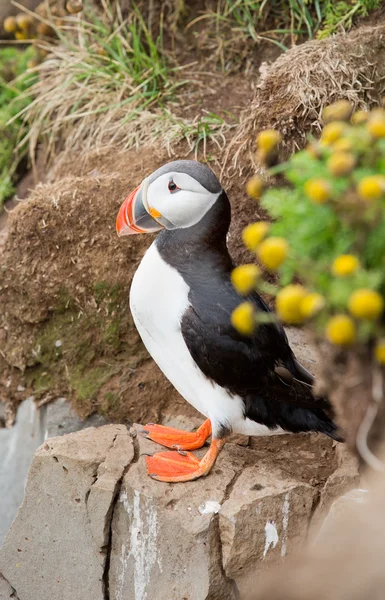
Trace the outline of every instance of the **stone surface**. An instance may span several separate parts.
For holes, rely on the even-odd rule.
[[[185,598],[218,600],[222,598],[235,599],[233,586],[223,573],[218,526],[218,514],[209,510],[214,506],[214,511],[223,503],[228,487],[234,479],[244,460],[237,464],[228,446],[219,457],[216,467],[209,477],[189,483],[172,485],[154,481],[147,476],[143,458],[131,468],[124,478],[112,525],[112,547],[110,565],[110,597],[120,600],[153,598],[157,600],[173,600]],[[161,450],[160,446],[138,437],[139,456]]]
[[[360,488],[353,488],[333,501],[330,507],[329,511],[324,519],[315,539],[317,543],[327,540],[329,536],[333,534],[334,530],[339,527],[339,523],[346,513],[350,511],[356,505],[367,504],[370,497],[369,490]]]
[[[37,451],[30,470],[25,499],[0,552],[0,571],[7,581],[0,580],[0,590],[3,595],[14,589],[18,600],[83,600],[87,598],[98,600],[236,600],[246,592],[248,576],[260,573],[278,563],[306,540],[313,513],[325,487],[329,485],[330,497],[341,488],[329,484],[333,474],[343,467],[346,457],[338,457],[332,441],[320,436],[302,435],[253,440],[252,448],[233,443],[227,444],[209,476],[193,482],[173,485],[154,481],[147,476],[144,456],[162,448],[136,434],[140,425],[130,430],[121,425],[106,425],[47,440]],[[201,457],[206,447],[195,453]]]
[[[107,420],[101,415],[97,414],[93,414],[85,419],[81,419],[75,412],[70,403],[63,397],[61,397],[47,405],[46,426],[46,437],[50,438],[81,430],[90,427],[99,427],[107,424]]]
[[[44,411],[36,411],[35,404],[31,398],[22,403],[18,410],[15,424],[11,429],[0,428],[0,546],[12,522],[23,499],[25,484],[29,467],[35,451],[44,439]]]
[[[251,573],[255,575],[272,563],[277,563],[290,551],[305,541],[314,503],[317,497],[317,490],[309,484],[303,484],[287,478],[278,471],[269,471],[264,464],[254,464],[242,472],[230,496],[222,506],[219,519],[225,574],[236,582],[241,592],[243,579]]]
[[[14,591],[14,590],[7,581],[1,574],[0,576],[0,599],[2,600],[6,600],[10,599],[15,598]]]
[[[37,450],[29,474],[24,501],[0,551],[0,571],[15,589],[19,600],[74,600],[88,598],[104,600],[104,570],[106,562],[106,522],[111,511],[117,484],[123,473],[126,462],[129,463],[133,455],[130,447],[132,442],[126,427],[119,425],[109,425],[98,429],[90,428],[74,434],[48,440]]]
[[[352,490],[335,501],[316,539],[302,552],[289,558],[284,565],[260,578],[257,586],[251,587],[244,600],[360,600],[364,599],[383,600],[385,586],[384,553],[385,521],[384,514],[385,492],[385,478],[383,470],[368,477],[368,491],[357,489]],[[383,462],[385,457],[384,452],[381,457]]]
[[[81,430],[92,426],[96,427],[107,424],[106,419],[100,415],[94,414],[84,420],[79,417],[65,398],[59,398],[37,410],[32,397],[24,401],[20,406],[17,412],[15,425],[10,429],[0,428],[0,455],[2,459],[0,465],[0,546],[23,500],[25,484],[29,468],[35,451],[45,439]],[[0,417],[2,417],[2,410],[5,406],[0,403]]]
[[[332,507],[333,503],[336,498],[342,497],[359,483],[358,461],[348,450],[345,445],[337,445],[336,449],[337,467],[328,478],[320,493],[320,498],[311,523],[311,534],[316,535],[318,530],[321,526]]]

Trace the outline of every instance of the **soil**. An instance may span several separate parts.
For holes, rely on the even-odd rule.
[[[329,476],[337,467],[336,443],[329,438],[320,434],[302,434],[298,435],[285,435],[280,438],[278,444],[276,438],[270,437],[250,438],[250,446],[259,453],[261,458],[268,456],[272,467],[279,468],[284,476],[292,477],[297,480],[301,480],[315,486],[323,484]]]

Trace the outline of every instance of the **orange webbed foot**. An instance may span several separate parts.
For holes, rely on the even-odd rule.
[[[225,440],[221,440],[213,439],[209,449],[205,455],[200,461],[192,452],[169,451],[156,453],[152,456],[147,456],[146,461],[148,473],[151,477],[159,481],[168,482],[181,482],[192,481],[208,474],[215,463],[220,451],[225,443]]]
[[[193,450],[201,448],[205,443],[207,439],[211,434],[211,423],[208,418],[198,429],[196,432],[187,432],[166,426],[153,424],[147,424],[141,432],[143,436],[157,443],[170,448],[174,448],[178,450]]]

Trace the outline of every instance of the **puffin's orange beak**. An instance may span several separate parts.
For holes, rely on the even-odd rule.
[[[130,194],[123,203],[119,211],[116,222],[116,229],[119,236],[134,234],[156,232],[164,227],[156,221],[154,217],[161,217],[160,213],[151,209],[149,213],[145,208],[142,196],[142,185],[140,185],[132,192]]]

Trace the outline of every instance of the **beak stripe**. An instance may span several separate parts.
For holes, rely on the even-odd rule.
[[[149,211],[146,206],[143,200],[146,196],[148,185],[148,178],[132,192],[128,196],[123,203],[119,211],[116,222],[116,229],[119,236],[124,235],[148,233],[156,232],[165,227],[155,219],[151,213],[159,215],[159,211]]]
[[[133,205],[131,202],[128,202],[126,206],[126,213],[125,215],[126,219],[126,223],[129,224],[130,228],[134,231],[138,233],[144,233],[144,230],[143,230],[134,224]],[[132,192],[132,196],[134,196],[140,186],[139,186]]]

